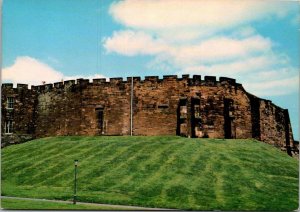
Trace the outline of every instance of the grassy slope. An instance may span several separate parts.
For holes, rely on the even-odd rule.
[[[292,210],[298,208],[298,161],[282,152],[266,144],[252,140],[232,140],[192,139],[177,137],[73,137],[65,137],[45,138],[18,145],[10,146],[2,150],[2,195],[70,200],[73,192],[73,159],[79,159],[78,186],[78,197],[79,201],[171,208],[206,210],[216,209],[225,210]]]
[[[127,208],[117,207],[103,206],[89,205],[77,204],[75,205],[71,203],[67,203],[49,202],[34,200],[29,200],[9,199],[1,199],[1,208],[6,209],[13,209],[18,210],[22,209],[22,210],[26,209],[41,210],[59,210],[57,209],[64,210],[128,210]]]

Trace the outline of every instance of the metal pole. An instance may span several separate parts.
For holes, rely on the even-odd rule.
[[[75,165],[74,170],[74,193],[73,200],[73,204],[76,204],[76,199],[77,195],[76,197],[77,193],[76,195],[77,191],[77,166],[78,160],[74,160],[74,167]]]
[[[132,136],[133,132],[132,134],[133,130],[133,77],[131,77],[131,95],[130,110],[130,136]]]

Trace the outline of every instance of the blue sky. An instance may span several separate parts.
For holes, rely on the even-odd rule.
[[[196,0],[139,0],[121,1],[99,0],[53,0],[49,1],[35,0],[3,0],[3,23],[3,62],[2,79],[6,82],[40,84],[44,81],[49,83],[68,79],[81,78],[117,77],[178,74],[192,74],[224,76],[235,78],[250,92],[260,97],[272,100],[276,104],[289,110],[295,138],[299,139],[299,15],[299,4],[295,1],[244,1],[224,0],[218,1]]]

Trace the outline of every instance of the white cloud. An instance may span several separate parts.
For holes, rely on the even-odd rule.
[[[65,80],[83,78],[89,79],[98,78],[105,78],[105,76],[97,74],[90,76],[64,76],[64,74],[54,69],[48,65],[34,58],[27,56],[17,57],[13,65],[7,67],[2,70],[2,78],[4,82],[21,83],[32,85],[40,85],[44,82],[49,83],[60,82],[61,80]]]
[[[235,78],[240,82],[245,84],[248,89],[264,96],[268,93],[274,95],[280,95],[297,91],[298,83],[296,79],[299,75],[296,69],[290,65],[289,56],[274,51],[274,42],[270,38],[260,35],[250,23],[261,20],[265,21],[274,18],[283,18],[295,11],[295,3],[284,1],[271,1],[245,0],[241,1],[231,0],[184,0],[125,0],[113,3],[109,11],[115,20],[123,25],[125,29],[114,32],[112,36],[104,38],[103,45],[108,53],[115,53],[128,56],[145,55],[153,56],[153,60],[148,63],[146,67],[157,70],[176,70],[178,74],[192,74],[225,76]],[[284,86],[281,90],[278,86]]]
[[[244,26],[246,27],[241,27],[236,30],[233,32],[233,36],[238,38],[242,38],[254,35],[257,33],[255,29],[256,28],[254,28],[250,26]]]
[[[223,61],[225,60],[245,57],[254,53],[268,51],[271,47],[271,42],[270,40],[257,35],[258,36],[254,36],[239,40],[226,37],[219,37],[207,40],[204,41],[198,44],[180,47],[174,56],[181,64],[185,63],[190,64],[196,62],[200,60],[203,62],[202,63]]]
[[[176,29],[167,29],[169,30],[164,29],[153,32],[153,34],[170,44],[179,44],[184,42],[187,43],[191,42],[191,44],[194,43],[195,40],[199,40],[199,38],[208,38],[208,37],[213,35],[215,31],[211,29],[212,30],[200,30],[199,28],[197,29],[180,30]]]
[[[246,0],[241,1],[231,0],[208,0],[184,0],[186,1],[178,0],[126,0],[113,3],[110,8],[110,13],[115,19],[117,21],[128,27],[140,29],[168,29],[179,28],[184,29],[194,27],[218,28],[220,30],[234,27],[242,23],[246,23],[271,16],[283,17],[291,10],[291,6],[286,2],[276,1]]]
[[[226,30],[236,30],[236,27],[244,26],[259,20],[267,20],[274,17],[278,18],[282,18],[288,15],[291,11],[295,11],[295,3],[284,1],[275,0],[271,1],[253,0],[242,0],[244,1],[228,0],[177,0],[124,0],[115,2],[110,7],[109,12],[116,21],[122,24],[129,29],[137,30],[141,30],[161,38],[168,43],[186,42],[203,38],[207,38],[212,35]],[[249,25],[241,33],[247,34],[252,33]]]
[[[296,76],[278,79],[274,80],[270,80],[257,82],[245,82],[244,84],[244,88],[245,86],[246,90],[258,96],[272,96],[285,95],[291,92],[299,89],[299,77],[297,74]]]
[[[203,65],[201,64],[197,66],[190,66],[184,69],[183,73],[193,73],[198,74],[202,72],[203,73],[212,75],[216,75],[237,76],[242,75],[246,73],[259,73],[269,69],[270,68],[275,64],[278,65],[286,65],[285,61],[280,59],[280,57],[273,55],[263,55],[259,56],[249,57],[245,59],[238,59],[232,62],[212,64],[213,65]],[[257,75],[254,76],[257,77]]]
[[[104,46],[108,52],[113,52],[127,56],[144,55],[153,55],[162,58],[162,57],[180,66],[196,64],[201,60],[202,63],[222,61],[231,59],[240,58],[247,56],[250,54],[258,52],[264,52],[270,50],[272,45],[269,39],[256,35],[242,39],[236,39],[225,37],[218,37],[206,40],[202,42],[191,45],[180,45],[178,46],[167,43],[160,39],[155,39],[146,33],[127,30],[125,31],[120,31],[114,32],[113,36],[109,38],[105,38],[103,41]]]
[[[125,55],[130,56],[141,54],[152,55],[158,54],[162,52],[166,51],[167,46],[160,40],[155,40],[149,35],[143,32],[139,32],[128,30],[124,31],[120,31],[114,32],[112,37],[110,38],[104,38],[103,43],[104,46],[108,52],[114,52]]]
[[[235,78],[244,83],[245,81],[245,87],[255,94],[265,96],[269,94],[274,95],[284,95],[284,94],[297,91],[298,87],[298,81],[294,80],[298,76],[297,72],[291,67],[289,67],[289,58],[284,54],[274,53],[272,50],[272,41],[259,35],[251,28],[244,28],[232,37],[217,37],[205,40],[201,42],[190,45],[179,44],[179,45],[170,44],[159,38],[154,38],[150,35],[143,32],[137,32],[129,30],[115,32],[111,38],[104,39],[103,43],[108,52],[113,52],[127,56],[146,55],[150,55],[154,56],[154,60],[147,65],[158,70],[169,70],[173,67],[182,70],[177,74],[194,74],[224,76]],[[279,89],[278,85],[285,85],[286,82],[289,85]],[[283,80],[281,84],[279,83],[281,80],[277,78],[279,75]],[[250,83],[249,80],[251,80],[257,83]],[[269,89],[265,89],[267,85]]]
[[[10,81],[14,83],[18,83],[37,84],[42,84],[42,81],[50,82],[59,81],[63,78],[63,74],[60,72],[55,70],[46,64],[33,58],[26,56],[22,57],[18,57],[15,61],[13,65],[9,67],[3,69],[2,73],[2,77],[4,81]]]

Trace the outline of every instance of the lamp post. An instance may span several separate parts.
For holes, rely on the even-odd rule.
[[[76,160],[78,159],[74,160],[74,167],[75,165],[74,170],[74,193],[73,200],[73,204],[76,204],[76,199],[77,185],[77,170],[78,160]]]

